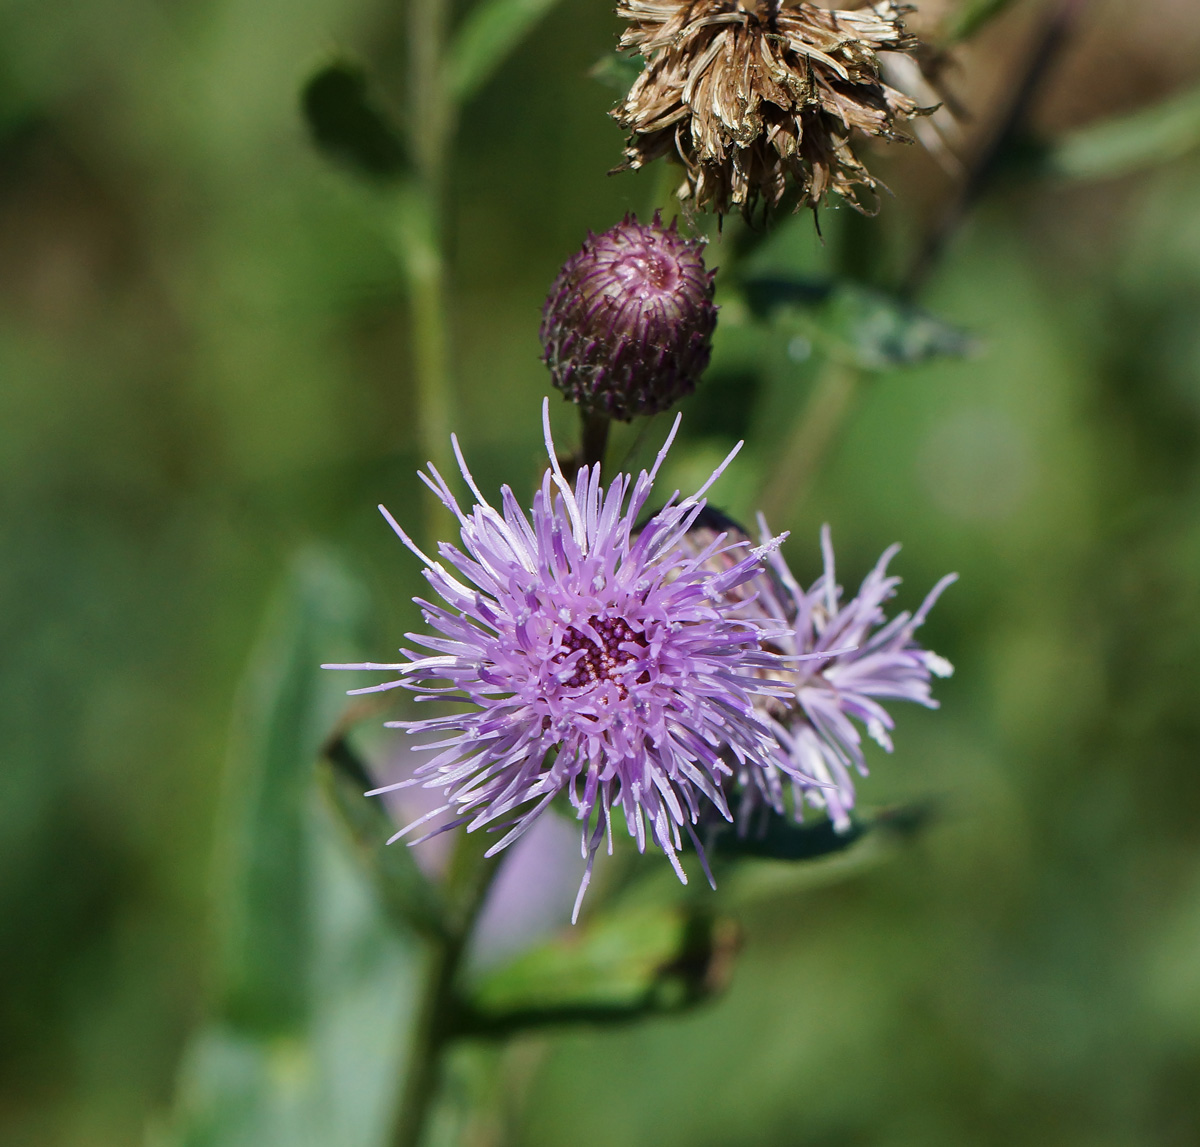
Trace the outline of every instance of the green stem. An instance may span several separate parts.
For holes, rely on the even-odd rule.
[[[610,419],[606,414],[581,407],[581,457],[583,466],[603,465],[607,447],[610,424]]]
[[[454,417],[449,362],[445,263],[442,240],[445,161],[452,129],[452,111],[446,87],[443,62],[447,12],[446,0],[409,0],[408,21],[410,83],[408,105],[410,144],[416,170],[415,187],[403,197],[401,229],[402,258],[407,272],[414,345],[415,393],[417,412],[417,442],[422,460],[430,460],[444,477],[454,469],[449,440]],[[445,512],[431,493],[426,500],[424,540],[431,546],[445,523]]]
[[[850,408],[863,377],[862,371],[848,364],[831,359],[826,361],[802,412],[794,425],[780,462],[762,493],[759,505],[768,522],[777,529],[786,527],[809,490]]]
[[[425,989],[414,1024],[406,1067],[407,1074],[389,1147],[419,1147],[438,1091],[443,1055],[459,1024],[458,976],[473,928],[499,864],[482,856],[480,841],[474,835],[461,832],[447,877],[451,919],[447,934],[430,945]]]

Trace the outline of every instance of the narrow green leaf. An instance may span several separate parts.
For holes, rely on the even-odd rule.
[[[548,13],[558,0],[478,0],[456,31],[448,50],[446,64],[446,78],[449,95],[455,102],[464,103],[479,91],[536,23]]]
[[[301,95],[301,109],[314,143],[327,158],[348,168],[356,175],[374,180],[394,180],[407,174],[409,165],[401,133],[381,108],[370,89],[365,73],[356,65],[337,61],[319,70],[306,82]]]
[[[954,12],[948,21],[941,42],[944,47],[951,47],[970,39],[995,18],[1012,5],[1012,0],[965,0]]]
[[[1072,179],[1088,180],[1112,177],[1179,158],[1200,147],[1200,88],[1192,88],[1155,105],[1130,114],[1090,125],[1071,133],[1051,148],[1046,160],[1050,173]]]
[[[935,358],[968,356],[976,351],[979,343],[972,336],[916,306],[869,288],[796,276],[754,276],[743,284],[751,311],[759,318],[768,318],[785,309],[799,318],[802,331],[821,350],[859,369],[877,371],[915,365]]]
[[[460,1034],[499,1037],[530,1028],[579,1023],[618,1023],[685,1009],[721,991],[727,982],[737,945],[736,926],[682,906],[669,907],[639,907],[601,917],[567,931],[471,984],[459,1023]]]
[[[255,1031],[291,1031],[306,1017],[309,968],[311,850],[308,843],[313,771],[324,739],[344,705],[345,682],[319,668],[321,662],[354,655],[367,613],[367,598],[358,585],[330,554],[311,550],[298,555],[273,602],[241,687],[234,723],[222,814],[220,905],[223,912],[223,1011],[228,1021]]]
[[[313,878],[310,882],[309,1005],[306,1024],[287,1035],[258,1034],[227,1022],[213,1022],[194,1035],[182,1059],[174,1108],[150,1141],[153,1147],[377,1147],[384,1142],[403,1072],[406,1035],[415,1007],[420,962],[416,945],[388,923],[366,877],[352,863],[333,824],[318,808],[309,821]]]
[[[157,1147],[375,1147],[385,1141],[404,1067],[404,1050],[418,998],[420,949],[415,936],[398,926],[314,785],[315,763],[345,707],[345,675],[320,670],[321,661],[358,658],[369,609],[368,596],[334,553],[312,549],[297,555],[270,608],[239,694],[219,853],[224,863],[220,891],[225,909],[221,992],[215,1018],[196,1033],[183,1056],[173,1109],[151,1141]]]
[[[373,880],[381,903],[392,919],[404,929],[412,929],[424,935],[443,937],[445,929],[439,895],[416,863],[411,850],[401,842],[389,846],[386,841],[397,830],[379,799],[364,797],[363,792],[372,786],[360,763],[342,739],[327,747],[327,762],[320,773],[323,790],[330,807],[349,835],[360,863]]]

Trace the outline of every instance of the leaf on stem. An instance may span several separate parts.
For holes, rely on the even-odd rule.
[[[849,365],[865,370],[880,371],[915,365],[937,358],[962,358],[977,352],[979,344],[973,336],[920,308],[883,292],[855,285],[793,276],[753,276],[743,284],[750,310],[759,318],[768,318],[787,308],[802,319],[803,328],[816,347]]]
[[[868,834],[882,830],[897,836],[912,836],[928,822],[932,811],[928,805],[914,805],[856,817],[848,829],[838,832],[829,820],[820,820],[813,823],[798,823],[792,818],[767,809],[764,823],[741,836],[732,825],[720,825],[717,831],[711,832],[705,844],[706,851],[714,858],[729,859],[755,858],[796,862],[814,860],[844,852],[862,841]]]
[[[613,1024],[684,1010],[720,992],[728,983],[739,941],[736,925],[686,906],[639,907],[599,917],[563,933],[472,984],[458,1023],[459,1034],[498,1038],[527,1029],[570,1024]]]
[[[326,734],[344,705],[344,683],[318,667],[323,660],[354,653],[367,615],[367,598],[356,581],[327,553],[310,549],[297,556],[273,602],[241,685],[234,720],[222,812],[221,877],[224,1012],[230,1020],[255,1030],[290,1030],[306,1017],[309,967],[311,853],[309,830],[313,770]]]
[[[964,0],[948,20],[939,45],[948,48],[970,39],[1004,11],[1011,6],[1013,0]]]
[[[1087,126],[1071,133],[1050,148],[1044,160],[1050,174],[1070,179],[1085,180],[1110,178],[1179,158],[1200,147],[1200,90],[1199,86],[1177,94],[1153,106]]]
[[[345,679],[319,669],[320,661],[360,656],[369,603],[363,588],[331,552],[308,550],[298,555],[272,602],[239,693],[218,852],[224,866],[218,886],[224,926],[217,1015],[193,1036],[182,1058],[174,1108],[153,1140],[164,1147],[327,1147],[372,1147],[382,1141],[403,1064],[404,1033],[416,1000],[416,943],[389,919],[372,884],[355,864],[327,809],[315,797],[314,768],[326,737],[345,707]]]
[[[335,62],[319,70],[305,83],[301,96],[302,112],[315,146],[329,159],[347,168],[360,177],[378,181],[389,181],[401,178],[409,172],[410,166],[401,134],[378,104],[362,69],[346,62]]]
[[[448,48],[446,63],[447,89],[451,99],[460,104],[468,100],[480,90],[535,24],[549,12],[558,0],[479,0],[460,24]]]

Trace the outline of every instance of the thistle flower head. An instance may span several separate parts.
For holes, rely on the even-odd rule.
[[[895,725],[882,700],[910,701],[934,709],[938,704],[931,694],[931,678],[950,676],[954,667],[943,658],[919,646],[915,634],[944,590],[958,578],[956,574],[945,575],[932,589],[914,615],[904,611],[888,620],[883,605],[895,595],[900,579],[886,571],[899,546],[887,548],[854,597],[845,602],[837,582],[829,526],[820,535],[825,570],[807,592],[802,589],[779,553],[768,555],[770,577],[760,578],[756,606],[787,628],[783,637],[771,638],[791,658],[786,674],[791,696],[784,707],[776,700],[763,705],[777,733],[781,751],[776,764],[795,784],[798,813],[802,797],[815,807],[825,808],[836,827],[847,827],[855,799],[853,773],[867,774],[859,725],[886,751],[892,751],[891,731]],[[778,802],[779,787],[770,770],[747,776],[772,803]]]
[[[778,686],[763,674],[780,660],[760,645],[771,621],[739,619],[730,595],[760,572],[775,539],[714,570],[725,541],[719,535],[697,554],[680,545],[704,505],[703,496],[729,459],[693,497],[667,503],[634,533],[671,438],[648,473],[617,476],[605,490],[597,467],[581,469],[572,488],[559,468],[549,430],[547,403],[543,413],[549,466],[527,516],[505,486],[497,509],[484,500],[454,442],[462,473],[477,503],[464,511],[433,466],[424,480],[458,519],[463,548],[441,543],[437,560],[424,556],[389,515],[398,536],[426,563],[425,574],[441,603],[419,600],[429,632],[408,637],[421,651],[402,650],[403,662],[338,667],[394,670],[398,678],[357,693],[405,687],[421,700],[457,702],[460,711],[394,724],[420,736],[435,754],[395,789],[415,782],[444,793],[440,805],[396,835],[448,813],[451,826],[505,831],[488,852],[493,855],[521,836],[557,795],[565,793],[582,824],[582,847],[587,860],[581,899],[598,846],[611,835],[614,805],[642,850],[648,839],[667,854],[681,879],[686,879],[675,853],[708,802],[729,818],[721,781],[737,766],[765,761],[776,749],[775,733],[754,698]]]
[[[902,17],[911,7],[889,0],[856,11],[833,11],[799,0],[621,0],[617,13],[630,22],[620,47],[641,53],[647,64],[623,102],[611,113],[628,134],[625,165],[635,169],[663,155],[676,157],[687,171],[680,197],[723,214],[737,207],[748,217],[759,202],[777,207],[791,182],[800,191],[801,202],[815,209],[832,190],[863,211],[857,188],[876,189],[878,182],[857,158],[850,143],[855,131],[890,140],[903,138],[897,125],[921,113],[914,100],[881,81],[878,51],[910,52],[917,41],[903,29]]]
[[[621,421],[660,412],[692,392],[709,359],[718,308],[712,303],[713,274],[705,269],[701,242],[680,236],[674,223],[664,228],[657,212],[651,224],[640,224],[633,215],[598,237],[590,234],[581,250],[566,262],[552,286],[544,308],[541,339],[554,386],[579,405]]]

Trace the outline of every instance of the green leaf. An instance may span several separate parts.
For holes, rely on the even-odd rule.
[[[460,1034],[497,1037],[532,1028],[575,1023],[617,1023],[686,1009],[722,990],[727,982],[737,944],[736,926],[684,906],[640,906],[590,920],[479,979],[470,986],[459,1025]]]
[[[327,158],[348,168],[355,174],[372,180],[389,181],[403,177],[410,169],[401,134],[375,100],[363,69],[345,62],[336,62],[321,69],[309,79],[302,90],[301,107],[314,144]]]
[[[1113,177],[1182,157],[1200,146],[1200,87],[1176,95],[1160,103],[1133,113],[1091,125],[1071,133],[1050,149],[1046,162],[1052,174],[1080,180]]]
[[[392,918],[403,929],[413,929],[426,936],[441,937],[446,933],[439,894],[416,863],[411,849],[402,843],[387,844],[396,829],[380,800],[362,795],[373,784],[343,739],[339,739],[327,748],[328,763],[320,770],[321,782],[328,804],[349,835],[363,870],[371,875],[381,902]]]
[[[754,276],[743,284],[750,309],[758,318],[770,318],[780,311],[798,317],[800,329],[821,351],[860,369],[877,371],[915,365],[940,357],[966,357],[978,349],[977,339],[920,308],[873,289],[796,276]]]
[[[622,98],[626,96],[643,69],[643,61],[639,58],[631,57],[619,51],[604,56],[590,69],[588,74],[603,85],[617,92]]]
[[[216,1016],[191,1039],[181,1062],[174,1108],[151,1141],[165,1147],[374,1147],[383,1142],[392,1117],[419,986],[419,944],[389,911],[315,787],[315,764],[346,706],[346,676],[321,670],[320,662],[360,657],[369,610],[369,596],[333,553],[313,548],[298,554],[271,603],[239,693],[218,852],[224,866],[220,883],[223,954]]]
[[[1004,11],[1011,6],[1012,0],[964,0],[955,11],[948,21],[941,40],[943,47],[950,47],[968,40]]]
[[[740,859],[749,858],[788,861],[809,861],[837,854],[853,847],[870,833],[882,830],[901,836],[912,835],[928,822],[931,812],[929,805],[915,805],[856,817],[847,829],[839,832],[828,819],[810,823],[797,823],[792,817],[767,810],[768,815],[762,830],[739,834],[733,826],[720,825],[718,831],[710,834],[705,843],[706,852],[714,859]]]
[[[452,40],[447,53],[446,76],[448,91],[452,99],[463,104],[479,91],[533,26],[549,12],[558,0],[480,0],[463,20]]]
[[[365,876],[355,867],[329,817],[315,804],[309,822],[313,879],[310,883],[309,998],[305,1025],[286,1035],[264,1035],[227,1022],[215,1021],[195,1034],[182,1059],[174,1109],[151,1141],[153,1147],[377,1147],[384,1142],[403,1075],[405,1039],[415,1008],[420,963],[416,946],[390,925]]]
[[[839,882],[892,857],[898,847],[918,837],[930,824],[938,811],[932,801],[859,814],[849,832],[837,835],[830,826],[773,825],[761,842],[740,842],[731,834],[720,841],[713,857],[720,903],[730,907],[771,900]]]
[[[739,835],[732,826],[725,827],[704,847],[712,858],[752,858],[799,861],[816,859],[843,851],[859,841],[872,828],[869,823],[857,821],[840,833],[828,820],[810,824],[798,824],[789,817],[773,813],[764,832]]]
[[[745,297],[752,314],[759,319],[767,318],[778,309],[789,306],[812,307],[827,302],[835,292],[836,286],[831,280],[795,275],[780,274],[776,275],[756,275],[747,279],[744,284]]]
[[[321,662],[355,655],[367,614],[367,598],[355,580],[327,553],[310,549],[298,555],[273,601],[243,681],[236,708],[221,819],[222,982],[221,989],[224,1017],[236,1026],[259,1032],[286,1032],[300,1026],[307,1017],[310,962],[311,799],[313,772],[324,740],[345,705],[345,680],[319,668]]]

